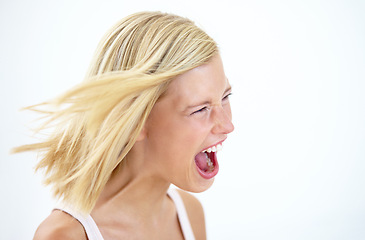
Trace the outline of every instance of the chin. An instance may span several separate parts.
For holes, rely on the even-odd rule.
[[[200,193],[205,191],[209,189],[212,185],[214,181],[214,178],[210,179],[200,179],[200,180],[195,182],[192,184],[183,184],[175,185],[178,187],[183,190],[194,193]]]
[[[197,187],[195,191],[190,191],[196,193],[200,193],[205,191],[207,190],[213,185],[214,179],[210,179],[207,184],[201,185],[198,187]]]

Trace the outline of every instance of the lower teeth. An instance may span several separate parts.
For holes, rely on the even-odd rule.
[[[207,153],[204,154],[206,154],[206,158],[207,164],[208,167],[206,171],[208,172],[209,171],[213,171],[214,168],[213,163],[210,158],[209,158]]]
[[[210,168],[213,164],[210,159],[207,159],[207,164]]]

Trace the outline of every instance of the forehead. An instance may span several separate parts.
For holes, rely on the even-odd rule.
[[[174,100],[178,103],[200,101],[205,99],[210,100],[216,96],[220,99],[222,95],[229,86],[229,84],[224,72],[223,65],[220,56],[216,55],[207,63],[203,65],[197,67],[173,79],[168,88],[165,96],[171,100]]]

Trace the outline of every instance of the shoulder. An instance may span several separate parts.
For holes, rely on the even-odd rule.
[[[178,190],[179,193],[184,203],[190,222],[196,239],[206,239],[206,235],[204,211],[202,206],[199,200],[194,196],[193,195],[182,190]]]
[[[86,240],[87,238],[83,228],[81,224],[74,218],[68,214],[59,210],[54,210],[39,226],[36,231],[34,236],[34,240],[55,240],[62,239],[71,240],[75,239],[82,240]]]

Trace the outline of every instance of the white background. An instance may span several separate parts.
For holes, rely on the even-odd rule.
[[[49,99],[59,94],[82,80],[97,44],[106,30],[122,17],[140,10],[159,10],[179,14],[190,18],[209,33],[220,45],[227,75],[233,87],[232,105],[236,130],[226,143],[220,157],[220,172],[213,187],[206,192],[196,195],[205,207],[208,239],[316,239],[320,240],[351,239],[365,239],[365,16],[365,2],[358,0],[293,0],[209,1],[187,0],[181,1],[165,0],[155,1],[69,0],[65,1],[17,0],[7,1],[1,0],[0,5],[0,92],[1,115],[0,180],[1,187],[0,222],[1,239],[31,239],[37,226],[48,215],[54,204],[48,189],[41,186],[41,174],[34,175],[32,169],[36,162],[36,154],[29,153],[14,155],[8,155],[10,147],[31,142],[29,132],[25,126],[37,116],[27,112],[18,112],[19,108]]]

